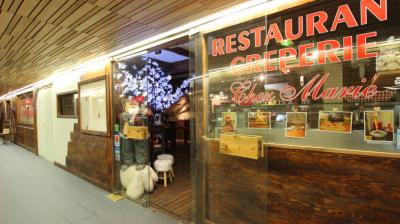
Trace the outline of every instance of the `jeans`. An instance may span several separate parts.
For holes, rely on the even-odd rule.
[[[149,143],[148,139],[142,140],[138,140],[122,138],[121,137],[122,141],[121,159],[123,163],[123,164],[130,165],[135,163],[138,164],[148,164],[149,162]]]

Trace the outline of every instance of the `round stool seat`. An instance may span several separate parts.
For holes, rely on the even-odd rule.
[[[160,160],[168,160],[172,161],[173,164],[174,162],[174,156],[173,156],[169,154],[161,154],[157,156],[157,159]]]
[[[173,162],[169,160],[159,160],[159,159],[154,162],[154,167],[157,172],[165,172],[170,171],[172,170],[172,166]]]

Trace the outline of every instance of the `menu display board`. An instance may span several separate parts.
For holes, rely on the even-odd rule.
[[[326,131],[344,133],[351,133],[352,129],[352,116],[353,116],[352,112],[326,111],[320,111],[319,114],[319,126],[318,130],[322,131]]]
[[[286,137],[297,138],[306,138],[307,115],[307,113],[299,112],[288,112],[287,115],[286,124],[285,135]]]
[[[393,129],[394,121],[394,116],[393,111],[365,111],[364,120],[365,127],[364,132],[365,141],[369,142],[384,143],[392,143],[394,140],[394,127]]]
[[[256,112],[249,112],[248,115],[248,124],[249,128],[271,128],[271,114],[270,112],[266,112],[258,111]]]

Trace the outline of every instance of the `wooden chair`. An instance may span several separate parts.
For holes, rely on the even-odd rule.
[[[11,121],[5,121],[3,124],[3,129],[1,134],[0,132],[0,135],[3,139],[3,144],[7,144],[10,139],[11,135],[12,135],[11,130]]]

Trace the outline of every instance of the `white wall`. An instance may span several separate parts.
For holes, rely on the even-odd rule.
[[[54,139],[52,149],[53,149],[54,161],[62,165],[66,165],[66,159],[68,148],[68,143],[70,140],[70,133],[73,132],[74,124],[78,122],[78,119],[68,118],[57,118],[57,94],[75,90],[79,89],[78,88],[79,76],[75,75],[75,77],[59,79],[53,82],[53,92],[52,96],[53,114],[48,118],[53,119],[53,125],[54,135],[53,133]]]

